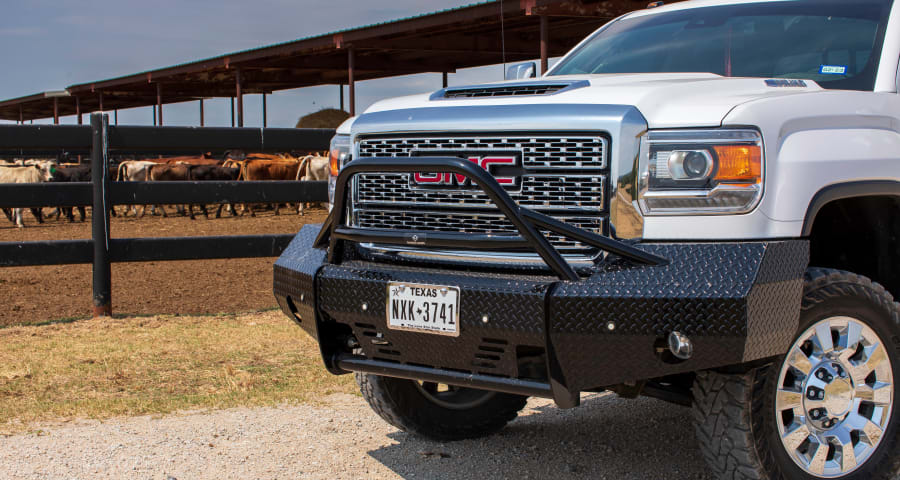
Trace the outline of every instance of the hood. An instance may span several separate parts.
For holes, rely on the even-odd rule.
[[[699,127],[719,127],[726,115],[738,105],[760,99],[822,91],[820,85],[808,80],[770,80],[759,78],[734,78],[705,73],[666,73],[662,74],[631,74],[556,76],[524,81],[501,82],[467,87],[454,87],[431,94],[409,96],[380,101],[370,107],[365,113],[412,108],[531,104],[594,104],[635,106],[647,120],[650,128]],[[488,91],[508,87],[521,93],[501,96],[459,97],[460,90],[476,91]],[[553,84],[554,89],[531,88]]]

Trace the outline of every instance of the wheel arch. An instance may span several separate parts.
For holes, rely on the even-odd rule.
[[[809,204],[802,228],[802,236],[810,240],[810,266],[834,268],[853,272],[867,276],[881,284],[896,297],[900,297],[900,266],[900,250],[895,245],[900,236],[900,181],[886,180],[848,182],[831,185],[818,191]]]
[[[812,233],[813,225],[817,216],[826,205],[836,201],[854,198],[867,197],[891,196],[900,198],[900,181],[886,180],[868,180],[839,183],[827,186],[816,192],[809,204],[802,226],[802,237],[809,237]]]

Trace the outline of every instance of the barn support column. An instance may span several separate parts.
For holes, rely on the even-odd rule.
[[[262,118],[263,128],[267,128],[267,96],[264,92],[262,95]]]
[[[19,108],[19,123],[24,125],[24,114],[22,105],[20,103]]]
[[[355,116],[355,77],[355,53],[353,48],[348,48],[348,75],[349,97],[349,112],[351,116]]]
[[[545,74],[547,72],[548,68],[549,32],[548,17],[545,15],[540,15],[540,41],[541,75]]]
[[[151,108],[152,110],[152,112],[153,126],[157,126],[157,110],[155,106]]]
[[[199,102],[200,124],[201,127],[205,126],[205,120],[204,103],[204,99],[200,97]]]
[[[235,118],[234,107],[235,109],[234,101],[234,97],[231,97],[230,102],[231,100],[231,127],[234,128],[235,126]]]
[[[53,109],[54,125],[58,125],[59,123],[59,117],[58,98],[54,96],[53,101]]]
[[[442,72],[442,88],[447,88],[448,86],[448,73],[446,72]]]
[[[163,125],[163,118],[162,95],[162,87],[161,83],[156,83],[157,103],[156,107],[158,111],[157,118],[158,116],[158,125],[161,126]]]
[[[76,96],[75,99],[76,114],[77,118],[77,123],[78,125],[82,125],[83,123],[79,97]]]
[[[242,74],[240,69],[238,68],[235,75],[236,83],[237,112],[237,117],[238,127],[244,127],[243,114],[243,109],[242,86]]]
[[[345,107],[344,106],[344,86],[341,82],[341,84],[339,84],[339,101],[340,111],[344,111]]]
[[[99,93],[99,108],[100,112],[103,112],[104,110],[103,96],[103,92],[101,90]]]
[[[118,125],[117,110],[118,109],[114,109],[114,124],[117,125]]]

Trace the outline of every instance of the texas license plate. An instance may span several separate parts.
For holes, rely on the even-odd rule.
[[[390,283],[388,287],[387,314],[387,326],[391,329],[412,331],[452,336],[459,336],[459,287],[398,283]]]

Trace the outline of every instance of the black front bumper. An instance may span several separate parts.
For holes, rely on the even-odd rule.
[[[548,274],[528,275],[377,263],[349,258],[336,265],[327,261],[328,249],[313,246],[321,226],[305,226],[275,264],[274,291],[281,309],[318,340],[326,367],[333,373],[359,371],[554,398],[562,407],[576,404],[578,392],[669,375],[740,364],[785,353],[797,329],[803,274],[808,262],[807,241],[708,243],[637,244],[637,249],[669,259],[665,265],[640,265],[613,257],[594,266],[578,280],[561,280]],[[389,282],[447,285],[460,287],[460,336],[451,337],[387,329],[385,307]],[[681,361],[666,353],[665,340],[673,330],[690,337],[695,349],[692,358]]]

